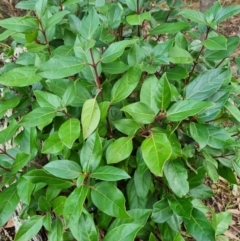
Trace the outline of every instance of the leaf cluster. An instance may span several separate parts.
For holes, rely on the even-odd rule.
[[[193,10],[181,10],[181,0],[153,1],[133,0],[108,1],[62,0],[26,0],[18,3],[15,7],[27,10],[27,15],[1,20],[0,24],[5,30],[0,36],[1,41],[11,36],[13,43],[9,48],[24,47],[28,50],[0,68],[0,86],[2,90],[0,102],[0,116],[8,127],[0,132],[0,170],[2,191],[0,195],[0,227],[9,220],[20,200],[23,206],[20,218],[26,220],[15,236],[15,241],[27,241],[43,229],[50,241],[92,241],[133,240],[155,241],[181,241],[191,237],[198,241],[228,240],[222,235],[227,229],[231,221],[231,214],[227,212],[214,214],[201,201],[214,195],[210,187],[203,184],[206,176],[216,183],[221,176],[232,184],[237,184],[236,175],[240,177],[239,129],[240,115],[239,89],[238,80],[232,75],[230,67],[231,56],[239,45],[240,37],[227,37],[217,32],[218,24],[230,17],[240,12],[240,6],[222,7],[218,1],[204,13]],[[6,143],[11,140],[14,146],[6,150]],[[162,9],[160,2],[166,2],[168,9]],[[12,109],[10,117],[4,114]],[[238,57],[235,61],[240,65]]]

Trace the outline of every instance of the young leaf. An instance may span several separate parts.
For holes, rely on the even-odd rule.
[[[163,168],[165,163],[170,157],[172,153],[172,150],[171,145],[166,135],[167,134],[159,133],[153,133],[142,142],[141,148],[142,154],[144,161],[152,173],[158,176],[162,176]]]
[[[152,217],[151,217],[154,222],[159,223],[163,223],[167,221],[172,215],[172,210],[169,205],[168,201],[166,199],[162,199],[154,204],[153,208]]]
[[[97,127],[99,123],[100,119],[100,110],[97,102],[96,99],[90,99],[86,101],[85,101],[82,109],[81,120],[82,123],[83,137],[85,139],[92,134]]]
[[[173,34],[177,33],[182,30],[189,28],[189,24],[184,22],[178,22],[174,23],[163,23],[152,30],[150,32],[151,35],[166,34]]]
[[[52,161],[45,165],[43,168],[50,173],[55,176],[58,177],[65,179],[74,179],[78,177],[80,175],[81,171],[81,167],[75,162],[67,160],[55,160],[57,161]]]
[[[133,136],[141,127],[141,125],[135,121],[131,119],[118,119],[120,120],[116,120],[112,122],[112,123],[116,129],[125,134],[129,136]]]
[[[68,197],[64,203],[63,216],[67,223],[67,226],[70,227],[75,224],[79,222],[78,221],[81,215],[83,210],[83,206],[88,193],[88,189],[86,185],[82,185],[82,186],[75,188]]]
[[[155,102],[157,106],[160,110],[166,110],[169,105],[171,101],[171,91],[169,83],[165,72],[159,80],[158,79],[157,85],[155,90],[154,95]]]
[[[143,12],[145,13],[138,14],[128,15],[126,18],[127,23],[133,26],[136,25],[141,25],[144,20],[149,20],[151,19],[151,15],[150,12]]]
[[[80,122],[78,119],[72,118],[68,120],[61,125],[58,132],[59,137],[63,144],[69,148],[70,149],[71,149],[74,142],[79,136],[80,134]]]
[[[203,213],[196,209],[193,209],[191,218],[189,219],[184,219],[184,224],[186,228],[188,233],[192,235],[196,240],[197,241],[215,241],[215,232],[206,216]]]
[[[168,182],[169,186],[175,194],[176,195],[181,198],[187,194],[189,190],[189,184],[187,180],[188,177],[186,168],[184,166],[183,162],[179,159],[175,160],[171,160],[166,163],[164,167],[164,175],[166,178]]]
[[[39,108],[35,109],[23,117],[19,124],[25,127],[33,127],[37,126],[38,127],[42,127],[42,128],[52,122],[52,120],[55,116],[56,114],[56,110],[52,108],[46,107],[41,107],[43,108]]]
[[[122,169],[111,166],[101,166],[99,167],[90,174],[91,178],[94,178],[99,180],[108,181],[118,181],[123,179],[127,179],[131,177],[123,170]]]
[[[58,55],[53,57],[49,60],[45,62],[40,66],[38,70],[38,74],[42,77],[48,79],[58,79],[71,76],[76,74],[82,70],[84,66],[84,63],[79,59],[73,56],[58,56]]]
[[[190,116],[193,116],[197,114],[203,110],[214,105],[212,102],[208,102],[192,100],[184,100],[173,104],[168,110],[167,113],[167,117],[169,121],[174,121],[174,122],[183,120]]]
[[[1,191],[0,196],[0,201],[1,199],[0,206],[0,226],[3,227],[8,220],[9,220],[17,206],[20,198],[19,197],[17,191],[16,185],[15,184]]]
[[[133,39],[129,40],[124,40],[117,42],[111,44],[105,51],[102,56],[102,58],[101,62],[104,63],[110,63],[114,61],[123,54],[125,48],[133,44],[138,40],[136,39]]]
[[[38,216],[37,215],[30,217],[27,221],[22,224],[17,233],[14,240],[17,241],[24,241],[29,240],[35,236],[40,230],[43,224],[43,216]]]
[[[208,70],[204,72],[197,76],[194,80],[190,82],[186,89],[186,94],[185,98],[188,99],[200,100],[204,100],[206,99],[215,93],[219,90],[223,83],[227,83],[230,81],[231,77],[231,72],[232,71],[228,70],[223,71],[223,69],[219,68],[216,69]]]
[[[145,103],[139,102],[135,102],[135,103],[124,106],[121,110],[125,112],[126,112],[131,115],[134,120],[138,123],[143,124],[149,124],[153,122],[155,118],[155,114],[153,110],[146,105]]]
[[[119,241],[130,241],[134,240],[139,230],[143,227],[141,224],[135,223],[129,223],[127,224],[123,224],[113,229],[108,232],[107,233],[103,240],[104,241],[111,241],[115,239],[117,236]]]
[[[117,217],[120,218],[129,218],[129,216],[126,211],[125,204],[125,199],[123,193],[114,185],[109,182],[102,182],[95,184],[93,188],[92,186],[91,196],[92,200],[95,206],[101,211],[111,216]]]
[[[109,145],[106,151],[106,159],[108,164],[117,163],[125,159],[130,156],[131,153],[133,148],[132,139],[132,137],[122,137],[113,142]]]
[[[25,67],[21,67],[13,69],[0,76],[0,84],[9,86],[20,87],[28,86],[36,83],[40,81],[43,78],[36,74],[36,72],[37,68],[35,67],[23,66]]]
[[[141,73],[140,69],[137,67],[132,67],[116,82],[111,91],[111,101],[114,103],[119,102],[123,100],[129,96],[136,87],[140,81]]]

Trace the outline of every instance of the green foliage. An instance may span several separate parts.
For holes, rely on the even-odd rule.
[[[181,241],[190,236],[199,241],[212,241],[222,238],[231,221],[231,216],[228,212],[205,214],[209,210],[199,201],[213,196],[211,188],[203,184],[206,176],[216,183],[220,175],[231,183],[237,183],[235,175],[240,176],[239,127],[240,117],[239,86],[230,69],[231,56],[239,44],[240,37],[225,37],[217,32],[218,24],[240,12],[240,6],[222,7],[218,1],[206,13],[181,8],[181,1],[166,0],[169,10],[161,9],[160,0],[154,5],[152,1],[123,0],[119,1],[39,0],[35,1],[20,1],[16,7],[30,11],[25,17],[14,17],[0,21],[0,26],[7,30],[0,35],[0,41],[12,36],[13,42],[8,54],[10,58],[16,47],[26,47],[26,51],[5,64],[0,70],[0,86],[2,90],[0,102],[0,115],[8,126],[0,132],[0,173],[1,177],[0,210],[0,226],[4,225],[9,219],[20,201],[25,205],[20,217],[26,220],[15,236],[15,241],[25,241],[31,239],[44,226],[48,240],[110,241],[115,240],[132,241],[136,240],[153,241],[159,240],[172,241]],[[4,148],[9,140],[14,144],[11,149]],[[3,117],[8,110],[12,110],[12,115]],[[240,60],[236,57],[236,61],[239,66]]]

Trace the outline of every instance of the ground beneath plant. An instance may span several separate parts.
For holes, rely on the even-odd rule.
[[[206,205],[217,213],[225,211],[232,213],[233,219],[231,224],[229,230],[225,232],[225,236],[229,238],[229,240],[234,241],[240,241],[240,185],[231,185],[225,180],[220,178],[217,183],[213,183],[207,179],[206,181],[207,185],[211,187],[214,192],[214,196],[211,198],[205,201]],[[218,31],[226,36],[236,36],[240,35],[240,14],[227,20],[220,25]],[[15,9],[13,5],[10,4],[11,0],[0,0],[0,19],[13,16],[18,16],[21,12]],[[0,229],[0,241],[12,241],[14,236],[14,223],[10,220],[6,226]],[[234,59],[240,55],[240,45],[237,50],[233,55],[233,59],[231,65],[235,77],[240,77],[236,70],[236,65]],[[199,9],[199,0],[193,0],[191,1],[187,1],[185,6],[194,9]],[[225,6],[233,4],[240,4],[240,0],[222,0],[221,3]],[[194,239],[188,239],[188,241],[192,241]],[[237,182],[240,182],[239,178]]]

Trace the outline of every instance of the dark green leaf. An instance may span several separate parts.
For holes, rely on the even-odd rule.
[[[28,181],[24,178],[20,178],[20,180],[18,182],[17,187],[17,191],[20,198],[22,202],[28,205],[30,204],[31,199],[31,195],[35,187],[36,186],[32,183]]]
[[[23,152],[19,152],[16,156],[14,163],[12,166],[12,173],[16,173],[22,168],[30,161],[31,157],[29,154]]]
[[[234,174],[233,170],[230,168],[223,166],[219,166],[217,170],[219,175],[224,178],[229,182],[233,184],[238,184],[238,183]]]
[[[49,233],[48,234],[48,241],[57,241],[55,240],[62,241],[63,239],[63,224],[61,220],[57,218],[58,219],[53,220],[51,227],[51,229]]]
[[[203,184],[202,184],[198,186],[193,188],[189,191],[189,195],[197,199],[205,199],[209,198],[213,196],[213,193],[211,188]]]
[[[129,65],[127,65],[121,61],[113,61],[115,62],[104,64],[102,64],[103,71],[104,73],[113,74],[118,74],[123,73],[129,69]]]
[[[172,210],[169,205],[168,201],[165,199],[163,199],[154,204],[153,208],[152,217],[151,217],[154,222],[159,223],[163,223],[167,221],[172,215]]]

